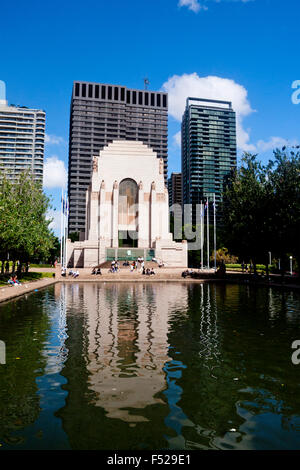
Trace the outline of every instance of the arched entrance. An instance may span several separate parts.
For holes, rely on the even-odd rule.
[[[119,187],[118,217],[118,229],[119,247],[137,247],[138,241],[137,223],[138,219],[138,185],[133,179],[127,178],[120,182]]]

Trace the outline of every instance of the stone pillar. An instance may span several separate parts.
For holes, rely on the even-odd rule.
[[[99,236],[98,230],[99,202],[99,195],[98,191],[92,191],[90,194],[90,201],[89,222],[89,235],[88,240],[94,240],[94,241],[98,240]]]
[[[107,229],[105,226],[105,220],[107,220],[107,207],[105,191],[105,182],[106,181],[102,180],[100,187],[98,203],[99,204],[98,211],[99,216],[98,217],[98,244],[99,242],[98,249],[98,263],[102,263],[106,260],[105,255],[105,237]]]
[[[142,181],[139,182],[138,189],[138,248],[148,247],[149,243],[148,238],[149,236],[147,231],[149,222],[149,217],[147,217],[147,211],[149,202],[146,202],[144,196],[144,190]]]
[[[156,209],[157,211],[156,202],[156,187],[155,182],[152,182],[151,186],[150,201],[150,246],[153,247],[153,245],[156,239],[157,233],[157,218]]]
[[[118,247],[118,204],[119,190],[119,186],[117,181],[115,181],[113,185],[112,209],[112,246],[114,247]]]

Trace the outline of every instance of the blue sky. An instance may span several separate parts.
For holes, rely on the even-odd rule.
[[[169,171],[180,171],[180,153],[179,140],[180,120],[186,96],[192,93],[202,97],[214,97],[232,100],[238,117],[239,156],[244,149],[258,153],[264,162],[272,157],[272,148],[285,142],[296,143],[300,140],[299,131],[300,106],[292,103],[292,82],[300,79],[299,62],[299,23],[300,3],[295,0],[154,0],[124,0],[46,1],[19,1],[2,3],[0,27],[0,79],[6,82],[8,102],[46,110],[46,123],[47,142],[45,154],[46,171],[45,192],[53,197],[53,206],[59,208],[61,185],[65,181],[68,153],[69,112],[72,82],[76,80],[123,84],[129,87],[143,88],[143,77],[148,76],[151,90],[168,90],[170,111],[169,126]]]

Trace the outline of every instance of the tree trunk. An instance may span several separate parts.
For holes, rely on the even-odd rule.
[[[252,262],[253,262],[253,267],[255,277],[257,273],[256,261],[255,257]]]
[[[279,255],[281,256],[281,266],[280,270],[281,274],[281,282],[283,285],[284,281],[284,275],[285,271],[284,266],[284,256],[283,254]]]
[[[20,259],[19,262],[17,270],[17,275],[20,276],[22,272],[22,262]]]
[[[266,264],[266,279],[269,280],[269,263],[268,265],[269,261],[269,257],[267,257]]]

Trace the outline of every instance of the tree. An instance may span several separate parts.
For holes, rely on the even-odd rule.
[[[241,167],[237,170],[224,194],[223,204],[221,209],[223,214],[223,241],[231,252],[239,256],[240,260],[252,261],[255,269],[259,260],[268,266],[268,252],[270,251],[281,258],[283,264],[289,253],[296,257],[299,265],[300,257],[299,235],[300,227],[300,151],[288,150],[285,147],[281,150],[274,150],[274,159],[264,166],[257,160],[257,155],[244,154]]]
[[[33,176],[27,171],[22,173],[16,182],[11,182],[6,175],[1,175],[0,182],[0,235],[1,257],[2,261],[9,257],[12,261],[20,260],[20,267],[23,262],[27,262],[31,258],[40,256],[47,257],[54,244],[54,236],[49,227],[51,220],[47,219],[47,212],[50,207],[50,201],[42,191],[40,184],[34,181]]]
[[[216,250],[216,261],[219,266],[223,261],[226,264],[236,264],[238,260],[238,259],[236,256],[232,255],[229,253],[227,248],[223,247]],[[210,258],[211,261],[213,261],[215,256],[215,252],[213,250],[213,253],[211,257]]]
[[[225,192],[221,211],[223,215],[223,232],[222,236],[230,252],[236,255],[242,260],[248,261],[252,260],[255,272],[257,260],[265,260],[267,255],[270,250],[269,239],[271,228],[269,218],[272,205],[272,194],[269,187],[266,183],[266,169],[257,159],[257,155],[252,155],[246,152],[242,159],[242,166],[237,170]]]
[[[273,252],[277,254],[282,261],[282,265],[287,262],[287,253],[293,255],[297,260],[298,267],[300,264],[300,245],[299,241],[300,225],[300,158],[299,145],[290,149],[283,147],[281,150],[277,149],[274,153],[274,160],[269,162],[267,169],[268,184],[272,187],[273,195],[272,220],[272,238]]]

